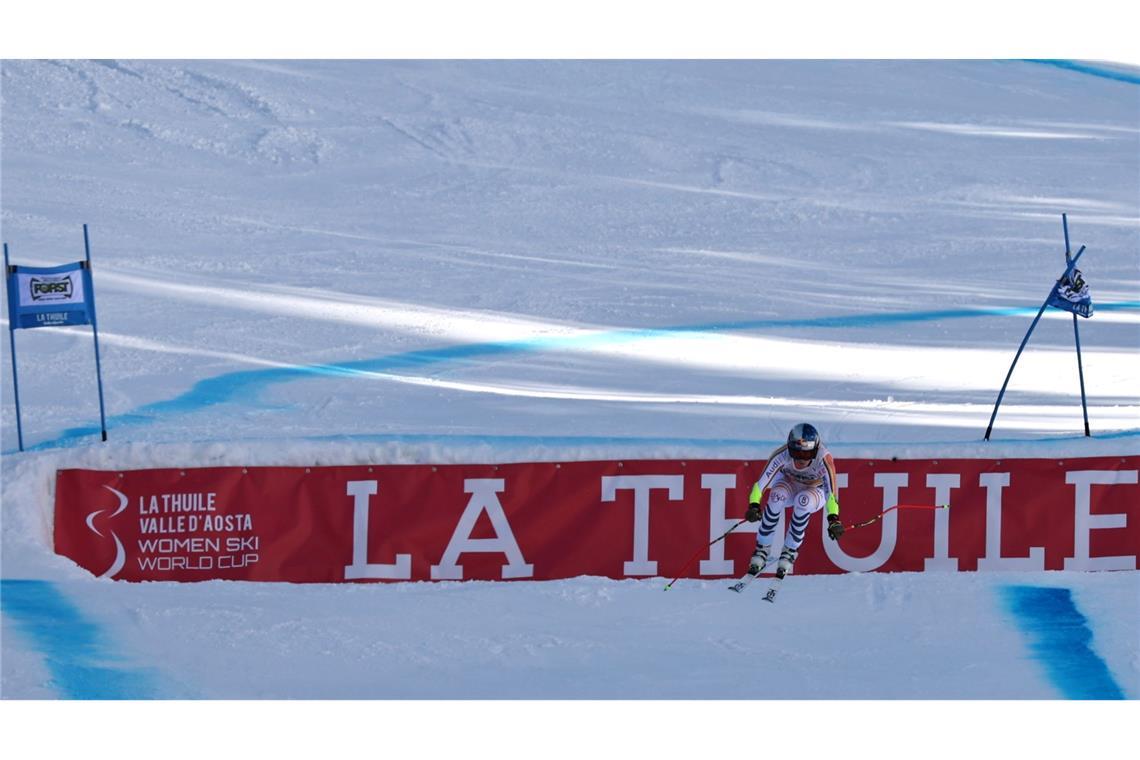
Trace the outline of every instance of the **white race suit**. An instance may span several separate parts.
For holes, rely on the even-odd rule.
[[[786,445],[774,451],[770,457],[763,473],[753,487],[750,496],[750,504],[765,504],[757,536],[757,545],[769,547],[780,515],[790,505],[793,509],[791,522],[784,541],[785,547],[796,550],[800,547],[811,515],[826,505],[828,514],[838,514],[839,509],[836,495],[834,458],[821,443],[814,459],[804,468],[798,469]],[[762,501],[766,490],[768,499]]]

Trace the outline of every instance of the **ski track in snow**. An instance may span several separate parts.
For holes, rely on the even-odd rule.
[[[192,413],[217,404],[255,404],[260,395],[271,386],[299,379],[327,376],[372,379],[380,377],[399,382],[413,382],[424,375],[409,375],[409,371],[448,364],[482,362],[487,356],[567,351],[589,351],[598,346],[624,344],[683,336],[782,328],[818,328],[839,329],[998,316],[1023,316],[1035,313],[1034,309],[1009,307],[856,315],[808,319],[752,320],[730,323],[670,327],[660,329],[612,330],[579,337],[555,337],[467,344],[417,351],[350,363],[302,366],[295,365],[229,373],[198,382],[188,393],[111,417],[108,421],[109,428],[141,426],[175,415]],[[55,438],[29,445],[28,450],[45,450],[75,443],[80,439],[99,433],[99,429],[88,426],[64,431]],[[1098,304],[1099,311],[1126,312],[1140,310],[1140,302]],[[1131,435],[1140,430],[1125,430],[1118,434]],[[424,381],[433,385],[445,385],[442,381]],[[804,407],[812,402],[800,401],[797,405]],[[733,403],[733,399],[725,398],[723,403]],[[778,404],[778,400],[772,399],[767,403]],[[842,407],[842,401],[831,402]],[[895,441],[905,445],[909,441]],[[691,397],[681,400],[696,401]]]

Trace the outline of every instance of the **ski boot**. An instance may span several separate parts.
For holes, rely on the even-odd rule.
[[[755,576],[759,574],[767,564],[768,552],[768,546],[758,545],[751,558],[749,567],[747,571],[749,575]]]
[[[776,574],[777,578],[782,579],[792,568],[798,554],[798,549],[792,549],[785,546],[781,552],[777,565]]]

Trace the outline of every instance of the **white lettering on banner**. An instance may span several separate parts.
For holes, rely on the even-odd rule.
[[[937,509],[935,513],[934,536],[934,556],[924,560],[924,571],[957,571],[959,567],[958,559],[949,557],[949,529],[950,509]],[[960,488],[960,474],[927,474],[926,487],[935,489],[935,504],[942,505],[950,504],[952,489]]]
[[[634,536],[633,559],[624,563],[623,572],[624,576],[653,576],[657,574],[657,562],[648,560],[650,491],[654,489],[667,489],[669,501],[679,501],[683,499],[683,475],[632,475],[630,476],[603,476],[601,484],[602,501],[609,502],[616,501],[616,491],[630,489],[634,491]]]
[[[505,491],[505,479],[464,479],[464,491],[472,495],[439,564],[431,566],[431,577],[436,580],[463,580],[463,568],[457,563],[461,554],[469,552],[476,553],[504,553],[508,560],[502,571],[502,579],[512,579],[534,577],[534,566],[526,563],[498,497],[498,492]],[[497,537],[492,539],[472,539],[470,535],[482,511],[487,512]]]
[[[887,561],[893,552],[897,541],[897,531],[898,511],[895,510],[885,514],[881,520],[881,536],[879,545],[870,556],[859,558],[850,556],[839,546],[839,542],[826,538],[826,520],[823,521],[824,543],[825,551],[830,560],[840,569],[850,572],[865,572],[875,570]],[[898,490],[907,485],[909,477],[906,473],[877,473],[874,478],[875,486],[883,489],[882,510],[898,505]],[[847,474],[837,474],[837,489],[847,486]]]
[[[208,555],[202,556],[168,556],[146,557],[138,559],[141,570],[154,571],[192,570],[199,571],[212,570],[215,566],[215,558]]]
[[[224,532],[253,531],[252,516],[244,512],[230,515],[205,515],[202,519],[202,529],[206,531]],[[191,516],[190,520],[197,520],[197,516]]]
[[[254,551],[259,550],[260,537],[255,536],[251,537],[229,537],[225,539],[225,543],[226,551],[232,553],[247,551]]]
[[[219,539],[213,538],[198,538],[173,539],[169,538],[140,540],[139,545],[141,552],[148,554],[166,554],[220,552],[221,546]]]
[[[149,517],[140,517],[139,522],[140,532],[144,534],[193,533],[199,530],[217,532],[236,532],[253,530],[252,516],[246,513],[238,513],[229,515],[184,515]]]
[[[1138,471],[1091,471],[1071,471],[1066,473],[1066,483],[1075,485],[1075,524],[1074,557],[1064,559],[1064,569],[1085,571],[1098,570],[1136,570],[1136,555],[1096,557],[1090,557],[1090,534],[1092,530],[1127,527],[1127,515],[1119,513],[1113,514],[1091,514],[1091,485],[1138,484]]]
[[[248,553],[237,555],[168,556],[144,557],[138,559],[139,567],[145,571],[155,571],[170,572],[176,570],[188,570],[201,571],[217,569],[239,569],[251,566],[259,561],[259,555],[255,553]]]
[[[1001,554],[1001,535],[1002,489],[1010,485],[1010,473],[982,473],[979,477],[979,484],[987,489],[986,504],[986,554],[978,560],[978,570],[1013,571],[1037,571],[1044,570],[1044,547],[1030,547],[1029,558],[1004,558]]]
[[[736,487],[736,474],[702,474],[701,481],[702,488],[710,492],[709,515],[709,541],[715,540],[739,521],[725,519],[726,505],[726,492]],[[725,558],[725,549],[726,541],[719,541],[710,548],[708,559],[703,559],[699,564],[699,575],[725,575],[732,574],[734,570],[733,561]],[[757,532],[758,523],[745,523],[732,532]]]
[[[192,532],[198,530],[198,516],[179,515],[172,517],[146,517],[140,518],[140,532],[144,534],[163,533],[177,533]]]
[[[242,555],[223,555],[218,557],[218,569],[240,569],[257,563],[259,559],[259,555],[255,554],[246,554]]]
[[[388,579],[409,580],[411,576],[411,554],[397,554],[395,563],[391,564],[368,563],[369,499],[378,491],[378,480],[367,481],[348,481],[346,489],[347,495],[354,497],[352,564],[345,566],[345,580],[376,579]]]
[[[189,512],[216,512],[216,492],[194,492],[190,493],[159,494],[148,497],[139,496],[139,515],[152,514],[167,514]]]
[[[248,513],[218,514],[216,492],[157,493],[138,497],[139,531],[144,537],[136,541],[140,556],[134,560],[143,572],[209,571],[250,567],[259,561],[260,537],[256,535],[225,535],[237,533],[254,533],[253,516]],[[158,537],[170,534],[192,534],[198,532],[221,534],[212,536]]]

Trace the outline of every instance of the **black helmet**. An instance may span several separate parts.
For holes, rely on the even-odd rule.
[[[787,448],[793,459],[810,462],[814,460],[819,448],[821,441],[819,433],[813,425],[806,423],[801,423],[793,427],[788,435]]]

